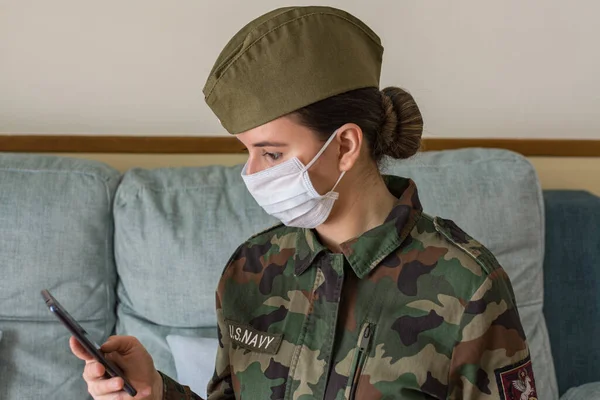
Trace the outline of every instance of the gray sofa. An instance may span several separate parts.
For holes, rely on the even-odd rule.
[[[134,169],[122,174],[106,165],[86,160],[27,154],[0,154],[0,391],[0,399],[88,399],[81,375],[82,363],[68,352],[68,332],[49,314],[38,292],[47,287],[99,343],[113,333],[136,335],[150,351],[158,369],[176,378],[178,373],[166,336],[215,337],[214,289],[227,259],[237,246],[254,233],[274,224],[248,195],[236,167],[169,168],[152,170]],[[563,191],[542,192],[534,170],[524,157],[502,150],[468,149],[464,150],[423,153],[406,162],[387,162],[386,172],[413,178],[417,183],[426,213],[448,217],[489,247],[505,267],[513,283],[524,328],[529,339],[539,399],[600,398],[600,345],[600,199],[588,193]]]

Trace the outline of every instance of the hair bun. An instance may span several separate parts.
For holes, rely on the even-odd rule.
[[[395,159],[405,159],[410,157],[417,153],[420,148],[423,129],[423,120],[419,109],[413,97],[407,92],[397,87],[387,87],[381,91],[382,97],[382,104],[385,115],[384,121],[381,128],[381,138],[384,146],[383,153]]]

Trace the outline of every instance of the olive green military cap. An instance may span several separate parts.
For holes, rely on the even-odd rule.
[[[311,6],[281,8],[260,16],[241,29],[225,46],[212,69],[203,90],[206,101],[226,130],[233,134],[241,133],[323,99],[355,89],[379,86],[383,49],[379,37],[364,23],[347,12],[330,7]]]

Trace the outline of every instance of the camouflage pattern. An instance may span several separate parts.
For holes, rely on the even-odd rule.
[[[497,372],[528,360],[529,353],[509,278],[490,252],[449,220],[431,217],[423,213],[414,182],[407,179],[385,176],[388,188],[399,199],[385,223],[342,245],[342,253],[332,253],[320,243],[312,230],[277,226],[250,239],[236,251],[225,269],[217,289],[216,300],[219,331],[219,346],[214,377],[209,386],[209,399],[294,399],[494,399],[505,398],[496,378]],[[275,355],[240,345],[240,334],[235,341],[228,321],[249,329],[243,344],[266,342],[265,336],[282,336]],[[165,377],[170,389],[166,391],[165,399],[198,399]],[[254,338],[250,332],[261,332],[264,337]]]
[[[192,392],[189,387],[185,386],[179,384],[168,376],[161,373],[163,380],[163,400],[202,400],[201,397]]]

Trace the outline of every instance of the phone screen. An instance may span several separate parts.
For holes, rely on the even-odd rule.
[[[60,304],[50,293],[48,290],[42,290],[41,294],[50,310],[65,326],[86,350],[88,353],[104,366],[106,371],[105,377],[108,378],[118,376],[124,380],[124,389],[130,396],[134,397],[137,392],[124,376],[124,374],[117,365],[109,361],[100,350],[100,345],[90,337],[90,336],[85,330]]]

